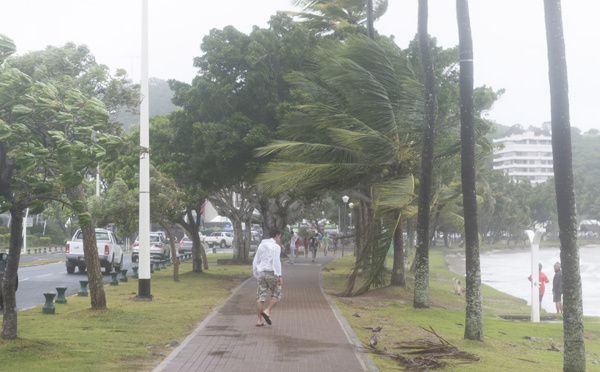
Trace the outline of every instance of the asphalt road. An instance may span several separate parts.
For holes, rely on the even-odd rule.
[[[52,292],[56,293],[56,286],[67,286],[65,294],[66,297],[76,294],[80,288],[79,280],[87,280],[87,272],[79,272],[77,268],[74,274],[67,274],[66,270],[65,261],[61,262],[22,267],[18,269],[19,281],[19,286],[16,293],[17,305],[18,310],[25,310],[45,303],[44,292]],[[34,255],[22,254],[20,258],[21,263],[48,259],[65,258],[65,252],[50,253]],[[129,278],[132,273],[132,266],[137,266],[137,263],[132,265],[130,252],[123,255],[124,263],[123,268],[128,268],[127,275]],[[108,285],[111,279],[111,274],[105,274],[103,269],[104,284]],[[218,248],[218,253],[234,253],[231,248],[222,249]],[[212,249],[205,247],[207,254],[212,254]],[[0,316],[4,312],[0,310]]]

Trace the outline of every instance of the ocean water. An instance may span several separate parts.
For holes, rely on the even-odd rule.
[[[531,253],[528,249],[508,252],[501,251],[482,253],[480,260],[482,277],[482,282],[501,291],[526,300],[529,305],[531,304],[531,284],[528,278],[531,273]],[[582,281],[583,305],[583,311],[585,316],[600,316],[600,246],[580,247],[580,269]],[[551,281],[547,284],[542,303],[543,309],[550,313],[556,312],[552,297],[552,282],[554,275],[553,264],[560,261],[559,248],[541,248],[538,255],[539,261],[543,266],[542,270]]]

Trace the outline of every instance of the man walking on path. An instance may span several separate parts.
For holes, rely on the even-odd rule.
[[[553,300],[555,303],[556,309],[559,314],[563,312],[562,297],[562,275],[560,263],[556,262],[554,265],[555,274],[553,280]]]
[[[270,325],[272,324],[271,315],[271,311],[277,304],[281,298],[281,293],[282,277],[280,255],[281,249],[280,244],[281,232],[274,227],[270,231],[270,239],[263,239],[257,249],[253,262],[253,274],[258,280],[258,286],[256,295],[258,320],[256,326],[260,327],[264,326],[262,318]],[[263,309],[267,294],[267,290],[271,292],[271,299],[266,309]]]
[[[317,249],[318,245],[318,238],[315,231],[313,231],[312,234],[312,236],[309,241],[310,247],[310,249],[312,253],[312,262],[315,262]]]

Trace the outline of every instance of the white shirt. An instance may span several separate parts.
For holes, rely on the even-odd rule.
[[[281,268],[280,253],[281,249],[279,245],[273,238],[262,240],[257,249],[253,262],[253,274],[257,279],[261,271],[273,271],[276,276],[281,276]]]

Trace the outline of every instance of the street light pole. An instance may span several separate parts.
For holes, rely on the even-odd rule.
[[[341,221],[344,223],[344,224],[342,228],[342,232],[345,232],[346,228],[345,227],[345,222],[346,212],[347,214],[346,208],[349,198],[346,194],[342,198],[342,199],[344,203],[344,220]],[[345,242],[343,240],[342,247],[342,258],[344,255]],[[344,239],[343,237],[342,239]]]

